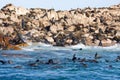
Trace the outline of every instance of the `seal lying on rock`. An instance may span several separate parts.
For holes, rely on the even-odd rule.
[[[12,49],[13,50],[21,50],[21,48],[17,45],[11,43],[12,39],[11,37],[7,37],[3,35],[0,35],[0,48],[2,48],[4,50]]]
[[[20,30],[19,32],[15,27],[13,27],[16,34],[16,36],[12,41],[12,43],[16,44],[25,43],[25,42],[21,33],[20,34]]]

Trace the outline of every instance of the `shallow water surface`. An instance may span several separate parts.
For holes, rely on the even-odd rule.
[[[5,65],[0,62],[0,80],[120,80],[120,60],[116,61],[117,56],[120,56],[120,52],[119,45],[118,45],[111,47],[104,48],[102,47],[94,47],[90,46],[90,47],[78,45],[76,46],[66,47],[62,47],[44,46],[37,46],[33,45],[35,46],[30,46],[19,51],[11,50],[6,50],[8,51],[2,50],[0,52],[0,60],[6,61]],[[84,62],[78,61],[80,60],[72,61],[72,59],[73,55],[76,54],[76,57],[81,59],[85,58],[87,60],[94,60],[94,56],[96,52],[101,56],[101,58],[96,60],[99,62],[82,61]],[[47,64],[47,63],[49,59],[53,59],[53,60],[55,64]],[[36,60],[40,60],[39,61],[37,64],[33,65],[36,61]],[[8,62],[9,60],[13,62],[9,63]],[[82,50],[79,49],[82,48]]]

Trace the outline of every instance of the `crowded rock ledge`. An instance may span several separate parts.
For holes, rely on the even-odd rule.
[[[94,8],[87,7],[83,9],[77,8],[78,9],[67,10],[63,10],[65,11],[59,10],[57,11],[53,9],[33,8],[28,9],[26,8],[21,7],[17,7],[12,4],[8,4],[0,9],[0,49],[5,50],[21,50],[21,47],[29,46],[28,43],[31,42],[33,43],[40,42],[48,44],[52,44],[54,46],[64,46],[75,45],[81,43],[88,46],[102,46],[106,47],[107,46],[111,46],[120,43],[120,4],[111,6],[110,7]]]

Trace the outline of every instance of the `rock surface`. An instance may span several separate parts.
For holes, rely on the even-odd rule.
[[[5,49],[20,49],[19,45],[20,46],[27,46],[27,43],[24,42],[23,35],[26,41],[28,41],[26,40],[33,42],[41,42],[58,46],[74,45],[80,43],[91,46],[111,46],[117,43],[120,43],[120,4],[109,7],[99,8],[89,8],[79,9],[79,8],[67,11],[63,11],[59,10],[60,11],[55,11],[54,9],[50,9],[34,8],[28,9],[21,7],[17,7],[12,4],[7,4],[7,5],[2,8],[1,7],[0,14],[0,48]]]

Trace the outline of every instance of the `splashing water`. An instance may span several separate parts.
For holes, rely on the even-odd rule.
[[[115,46],[107,47],[87,46],[80,44],[74,46],[58,47],[40,43],[38,44],[32,44],[28,47],[22,49],[24,50],[17,51],[13,50],[1,50],[0,53],[0,60],[6,61],[5,65],[0,62],[0,80],[119,80],[120,78],[120,60],[117,60],[116,62],[117,56],[120,56],[120,46],[119,44],[113,45]],[[85,59],[89,61],[80,61],[76,60],[74,63],[72,60],[72,58],[75,53],[76,55],[76,57],[80,59],[86,58]],[[94,60],[95,54],[96,53],[98,53],[99,56],[101,56],[101,58],[96,60],[99,62],[92,62],[88,60]],[[55,64],[45,64],[47,63],[49,59],[51,59],[53,60]],[[12,63],[8,63],[7,61],[12,61]],[[39,60],[39,63],[36,62],[36,60]]]

